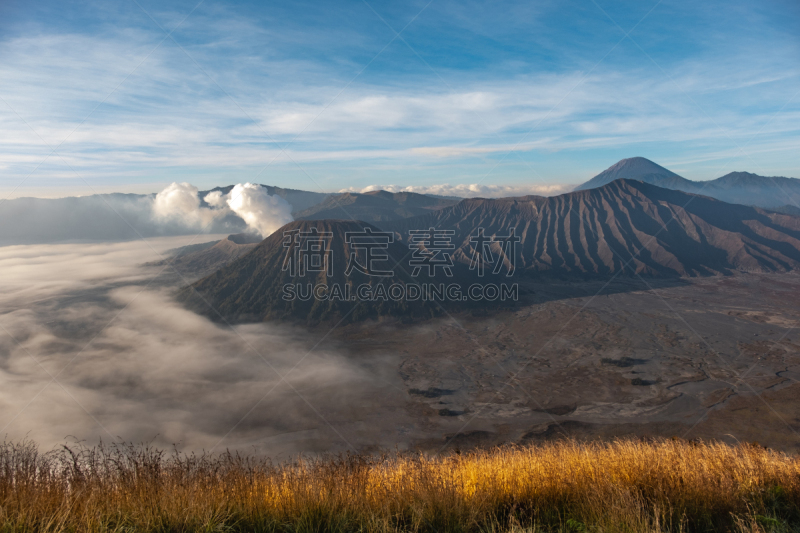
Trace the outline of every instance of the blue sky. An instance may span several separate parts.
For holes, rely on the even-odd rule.
[[[377,186],[449,192],[467,189],[524,194],[556,192],[584,181],[624,157],[645,156],[690,179],[713,179],[735,169],[800,178],[800,8],[795,1],[726,2],[572,0],[529,2],[432,1],[392,2],[158,2],[147,0],[108,2],[32,2],[4,0],[0,12],[0,196],[58,196],[116,191],[153,193],[172,181],[188,181],[200,187],[249,181],[310,190],[357,190]]]

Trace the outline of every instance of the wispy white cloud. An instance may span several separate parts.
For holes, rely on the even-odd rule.
[[[482,197],[491,198],[522,196],[532,195],[543,196],[549,196],[561,194],[571,191],[575,186],[562,184],[532,184],[500,185],[472,183],[474,184],[437,184],[421,186],[371,185],[360,189],[350,188],[344,189],[339,192],[355,192],[364,193],[373,191],[384,190],[390,192],[412,192],[422,194],[468,198]]]
[[[56,144],[65,143],[31,179],[79,184],[85,179],[100,187],[110,181],[160,184],[188,179],[203,186],[218,184],[234,173],[237,182],[264,177],[276,185],[293,186],[297,175],[307,174],[330,190],[396,179],[394,170],[404,168],[409,185],[423,185],[441,174],[441,165],[455,165],[450,182],[498,184],[530,179],[576,183],[586,178],[590,164],[596,173],[620,157],[638,155],[647,142],[661,146],[654,152],[689,161],[748,142],[753,154],[800,139],[800,101],[791,102],[773,117],[792,95],[800,75],[793,47],[779,48],[770,40],[742,49],[720,45],[654,65],[634,46],[627,49],[638,61],[617,61],[613,55],[589,73],[590,65],[565,62],[559,69],[490,67],[462,70],[437,67],[434,74],[411,53],[416,69],[408,77],[392,72],[407,63],[391,63],[384,75],[371,74],[380,61],[342,90],[385,40],[370,41],[356,32],[329,30],[319,32],[316,44],[374,51],[356,61],[346,53],[335,62],[279,49],[305,47],[303,28],[272,26],[215,7],[213,13],[194,14],[176,36],[192,59],[169,40],[155,48],[164,35],[155,29],[128,28],[94,34],[60,31],[0,40],[0,94],[10,107],[0,104],[0,190],[8,191],[36,167]],[[747,167],[762,173],[775,167],[792,169],[791,150],[782,150]],[[493,34],[490,27],[455,17],[478,35]],[[559,162],[547,166],[549,174],[534,170],[544,157]],[[156,18],[178,23],[178,13],[162,13]],[[400,41],[385,54],[409,52]],[[205,39],[201,44],[191,39],[199,34]],[[389,171],[390,178],[373,175]],[[270,172],[258,174],[269,163]]]

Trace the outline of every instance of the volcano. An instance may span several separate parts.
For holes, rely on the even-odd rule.
[[[480,227],[486,235],[509,235],[512,229],[520,241],[515,248],[514,263],[518,272],[543,273],[571,276],[607,277],[619,273],[658,276],[695,276],[727,274],[737,271],[773,272],[793,270],[800,266],[800,218],[747,206],[727,203],[707,197],[663,188],[639,181],[617,180],[602,187],[551,197],[532,196],[502,199],[468,199],[454,206],[424,216],[381,224],[384,229],[394,232],[398,240],[403,240],[410,229],[434,227],[453,231],[454,259],[466,265],[475,257],[474,236]]]
[[[355,297],[355,288],[366,285],[369,296],[390,287],[403,292],[410,285],[472,284],[510,280],[517,282],[544,281],[553,276],[574,280],[597,279],[638,275],[669,278],[731,274],[735,272],[784,272],[800,268],[800,217],[720,201],[631,180],[617,180],[603,187],[546,198],[535,196],[500,199],[469,199],[422,216],[384,222],[380,228],[364,222],[343,220],[293,221],[224,268],[184,289],[179,296],[194,309],[213,318],[239,322],[281,318],[315,322],[387,317],[424,318],[443,312],[445,308],[474,304],[447,297],[442,301]],[[430,252],[438,246],[447,251],[436,257],[449,257],[450,268],[410,270],[420,250]],[[488,269],[496,278],[479,278],[478,262],[485,252]],[[439,237],[422,246],[417,242],[420,233],[436,232]],[[299,235],[310,235],[319,240],[316,245],[294,240]],[[301,250],[314,252],[321,257],[299,258],[292,254]],[[366,248],[377,248],[379,261],[371,263]],[[333,286],[341,287],[338,297],[329,297]],[[311,292],[324,285],[322,300]],[[392,271],[392,277],[380,277],[383,271]],[[481,301],[478,306],[494,305]]]
[[[415,275],[406,268],[408,258],[414,255],[407,245],[394,241],[392,236],[365,222],[343,220],[301,221],[289,223],[257,245],[253,250],[207,277],[182,290],[177,297],[196,311],[213,319],[234,322],[260,321],[271,318],[292,319],[311,322],[346,320],[350,321],[387,316],[406,318],[432,316],[442,311],[441,306],[424,300],[417,287],[435,280],[436,274],[423,271]]]
[[[784,212],[790,212],[794,209],[800,209],[800,180],[794,178],[762,176],[747,172],[732,172],[716,179],[705,181],[694,181],[686,179],[671,171],[643,157],[634,157],[620,161],[586,182],[576,187],[575,191],[594,189],[608,184],[617,179],[626,179],[640,181],[665,188],[709,196],[725,202],[769,208]]]
[[[635,157],[621,160],[588,181],[576,187],[575,191],[598,188],[608,184],[618,179],[636,180],[670,189],[682,190],[686,192],[694,192],[695,183],[682,177],[675,173],[643,157]]]

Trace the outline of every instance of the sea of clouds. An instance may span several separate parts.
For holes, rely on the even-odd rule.
[[[198,239],[171,237],[120,243],[37,245],[0,247],[0,421],[0,439],[33,439],[47,449],[67,440],[149,442],[162,446],[176,444],[184,450],[254,449],[274,455],[351,449],[382,441],[376,423],[393,417],[387,398],[398,386],[390,364],[378,358],[357,362],[326,335],[327,329],[316,332],[268,323],[231,326],[212,322],[177,305],[171,297],[176,287],[159,276],[161,267],[146,267],[141,264],[164,257],[167,250],[194,242]]]

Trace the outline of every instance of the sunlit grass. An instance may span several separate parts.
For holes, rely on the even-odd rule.
[[[4,443],[0,449],[0,531],[280,531],[303,532],[343,531],[488,532],[523,531],[794,531],[800,523],[800,460],[791,456],[757,447],[666,440],[655,442],[580,443],[569,441],[531,447],[509,447],[436,457],[420,455],[359,456],[355,455],[303,460],[277,465],[266,459],[231,454],[197,455],[170,454],[144,446],[110,446],[66,449],[42,454],[33,443]]]

